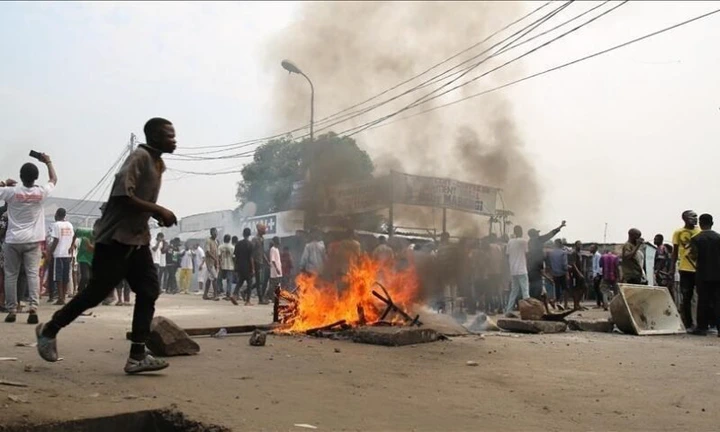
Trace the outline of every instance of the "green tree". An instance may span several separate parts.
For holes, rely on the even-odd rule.
[[[308,138],[296,143],[289,138],[283,138],[272,140],[258,147],[251,163],[247,164],[241,171],[243,179],[238,185],[236,198],[241,203],[254,202],[257,206],[257,213],[262,214],[284,210],[288,208],[293,182],[304,179],[307,167],[311,168],[311,184],[305,188],[313,196],[316,184],[334,184],[360,180],[372,177],[374,166],[366,151],[360,149],[354,139],[347,137],[340,137],[331,132],[317,137],[313,143]]]

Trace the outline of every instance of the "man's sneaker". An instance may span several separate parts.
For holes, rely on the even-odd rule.
[[[16,314],[11,312],[6,317],[4,321],[7,323],[12,323],[16,322]]]
[[[39,323],[39,319],[36,311],[30,311],[27,319],[27,323],[30,324],[37,324]]]
[[[38,324],[35,329],[37,341],[37,349],[40,357],[49,362],[56,362],[58,359],[57,347],[57,343],[56,338],[49,338],[42,335],[45,324]]]
[[[707,330],[697,329],[699,328],[693,328],[695,329],[688,330],[687,333],[691,335],[700,336],[707,336],[708,333]]]
[[[149,354],[146,354],[142,360],[137,360],[129,357],[126,363],[124,370],[127,374],[134,374],[146,372],[153,372],[162,370],[168,367],[169,365],[165,360],[156,358]]]

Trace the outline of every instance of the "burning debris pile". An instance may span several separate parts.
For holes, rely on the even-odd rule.
[[[278,296],[282,302],[278,307],[278,314],[282,327],[278,330],[290,333],[316,333],[326,330],[348,329],[365,326],[420,325],[419,314],[413,317],[408,312],[419,302],[419,286],[415,270],[412,266],[402,270],[395,269],[392,263],[373,259],[364,254],[348,263],[347,272],[330,279],[313,274],[301,274],[296,278],[297,289],[294,293],[281,289]]]

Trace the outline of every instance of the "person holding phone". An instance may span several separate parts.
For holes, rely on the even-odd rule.
[[[40,357],[49,362],[58,362],[57,334],[85,311],[101,303],[121,281],[126,280],[136,295],[132,325],[130,353],[123,370],[128,374],[162,370],[168,367],[168,363],[147,353],[145,344],[150,334],[150,327],[155,311],[155,303],[160,293],[159,281],[150,246],[149,218],[153,217],[164,226],[169,227],[177,224],[176,216],[169,210],[156,204],[165,167],[162,157],[162,153],[172,153],[176,147],[175,129],[170,121],[162,118],[152,118],[145,124],[144,129],[147,144],[141,144],[126,159],[116,175],[105,209],[95,228],[95,246],[91,278],[87,287],[53,315],[51,321],[36,326],[37,348]]]
[[[37,158],[47,166],[49,181],[43,185],[36,185],[39,175],[38,167],[32,163],[25,163],[20,170],[20,184],[10,179],[0,183],[0,199],[7,203],[8,225],[3,246],[5,279],[5,302],[8,313],[4,322],[11,323],[15,322],[18,309],[18,279],[21,269],[24,265],[29,289],[29,313],[27,321],[30,325],[39,323],[37,312],[39,297],[39,270],[41,255],[41,244],[45,239],[46,230],[43,203],[55,188],[57,177],[50,157],[45,154],[37,154]]]

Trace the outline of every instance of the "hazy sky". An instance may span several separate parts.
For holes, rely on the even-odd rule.
[[[180,147],[227,144],[281,132],[272,117],[270,87],[288,74],[264,56],[265,41],[299,18],[299,4],[268,2],[238,3],[183,3],[121,2],[77,3],[1,2],[0,7],[0,126],[3,132],[0,142],[0,177],[15,177],[30,148],[52,155],[60,176],[56,196],[80,198],[98,181],[127,144],[131,131],[142,137],[142,125],[149,117],[162,116],[175,122]],[[648,239],[657,231],[669,236],[680,223],[679,213],[688,207],[720,216],[720,205],[710,187],[716,183],[720,110],[720,54],[716,47],[720,31],[720,14],[652,39],[503,91],[513,108],[519,128],[540,177],[545,195],[537,227],[549,228],[566,218],[568,239],[602,240],[604,224],[608,223],[608,241],[623,241],[628,228],[637,225]],[[522,76],[561,63],[720,7],[716,2],[635,2],[522,62]],[[180,216],[235,207],[236,174],[214,177],[168,174],[159,200]],[[239,169],[238,161],[207,162],[168,162],[169,167],[194,171]],[[447,109],[462,110],[463,104],[482,104],[482,96]],[[426,61],[428,66],[453,53],[448,51]],[[361,145],[376,132],[355,136]],[[403,127],[401,121],[387,127]],[[318,113],[328,115],[319,104]],[[316,83],[319,95],[323,84]]]

